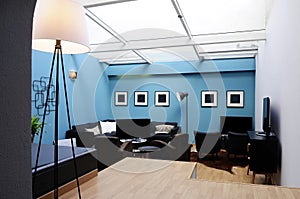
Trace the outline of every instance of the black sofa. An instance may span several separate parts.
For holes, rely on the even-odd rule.
[[[129,119],[105,120],[89,123],[77,125],[74,125],[71,130],[66,132],[66,138],[76,138],[76,142],[77,146],[84,147],[93,147],[96,149],[96,153],[95,157],[97,160],[98,169],[99,171],[124,158],[132,155],[132,146],[130,146],[131,142],[130,143],[126,142],[121,143],[121,139],[136,138],[146,138],[147,142],[142,144],[146,145],[155,140],[159,140],[166,143],[170,142],[175,136],[175,135],[180,134],[181,130],[180,126],[178,126],[176,122],[163,122],[151,121],[147,118],[143,118],[139,119]],[[115,129],[109,132],[107,129],[102,129],[101,124],[104,126],[107,122],[115,125]],[[158,130],[164,130],[169,128],[168,132]]]
[[[137,138],[146,138],[149,142],[153,140],[161,140],[165,142],[169,142],[173,139],[175,135],[181,132],[181,128],[177,124],[176,122],[162,122],[152,121],[147,118],[143,118],[139,119],[121,119],[111,120],[111,119],[76,125],[73,125],[71,130],[66,131],[66,138],[76,138],[76,142],[77,146],[82,147],[93,147],[95,144],[95,137],[100,136],[107,136],[116,137],[120,139]],[[116,131],[106,132],[102,132],[101,127],[101,122],[115,122],[116,127]],[[167,133],[157,131],[157,126],[161,125],[165,125],[174,127]],[[100,133],[95,133],[94,129],[95,129]]]

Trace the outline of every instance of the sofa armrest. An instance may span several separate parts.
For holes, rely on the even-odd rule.
[[[150,143],[151,146],[155,146],[161,148],[166,147],[171,149],[175,149],[175,147],[170,144],[165,142],[161,140],[152,140]]]
[[[171,130],[169,134],[172,136],[176,136],[174,135],[181,133],[181,127],[177,126],[172,129]]]
[[[72,138],[77,138],[78,136],[77,131],[74,129],[70,129],[72,130],[68,130],[67,129],[66,134],[65,138],[67,139]]]
[[[94,146],[95,142],[94,137],[95,139],[94,133],[92,132],[86,131],[82,131],[84,132],[78,132],[78,138],[77,140],[76,138],[77,146],[81,147],[85,147],[90,148]]]

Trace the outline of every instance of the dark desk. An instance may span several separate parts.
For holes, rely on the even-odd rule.
[[[278,140],[276,136],[277,135],[272,136],[258,135],[258,132],[254,131],[248,131],[248,133],[250,140],[250,148],[249,153],[250,157],[249,168],[253,172],[253,176],[252,181],[254,184],[255,174],[259,173],[268,175],[272,178],[271,179],[272,183],[274,184],[273,179],[273,173],[277,173],[278,155]]]
[[[54,145],[42,144],[38,164],[37,172],[35,178],[35,182],[33,198],[39,197],[53,190],[54,184],[54,149]],[[75,179],[74,159],[72,153],[72,148],[68,146],[59,146],[59,158],[58,167],[59,181],[59,187]],[[82,176],[92,171],[97,169],[97,164],[95,159],[93,153],[95,153],[95,149],[76,147],[74,147],[77,166],[78,177]],[[32,172],[34,177],[34,170],[37,154],[38,144],[32,143]]]

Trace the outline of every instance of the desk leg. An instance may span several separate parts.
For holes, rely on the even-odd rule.
[[[253,171],[252,180],[252,184],[254,184],[256,172]]]
[[[274,177],[273,173],[265,173],[265,183],[268,183],[268,176],[270,179],[271,185],[275,185],[274,181]],[[252,180],[252,184],[254,184],[255,180],[255,178],[256,172],[253,172]]]

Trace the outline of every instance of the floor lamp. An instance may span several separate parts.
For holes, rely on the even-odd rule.
[[[176,96],[178,100],[179,101],[183,101],[184,98],[186,98],[186,133],[188,133],[188,93],[178,92],[176,92]]]
[[[71,0],[38,0],[35,8],[33,24],[33,37],[32,48],[40,51],[51,52],[54,50],[50,72],[49,82],[47,88],[46,100],[44,103],[44,110],[42,120],[42,126],[39,141],[36,161],[34,169],[32,187],[34,193],[35,181],[39,158],[46,115],[49,97],[50,88],[49,86],[53,77],[54,68],[56,68],[55,78],[55,99],[54,132],[54,187],[54,198],[58,198],[58,130],[59,112],[58,108],[59,104],[59,85],[60,65],[62,73],[64,92],[69,129],[71,129],[70,117],[67,92],[62,49],[63,49],[65,54],[77,54],[89,52],[89,47],[87,30],[86,26],[84,9],[81,5]],[[71,139],[73,158],[79,198],[81,198],[76,163],[73,140]]]

